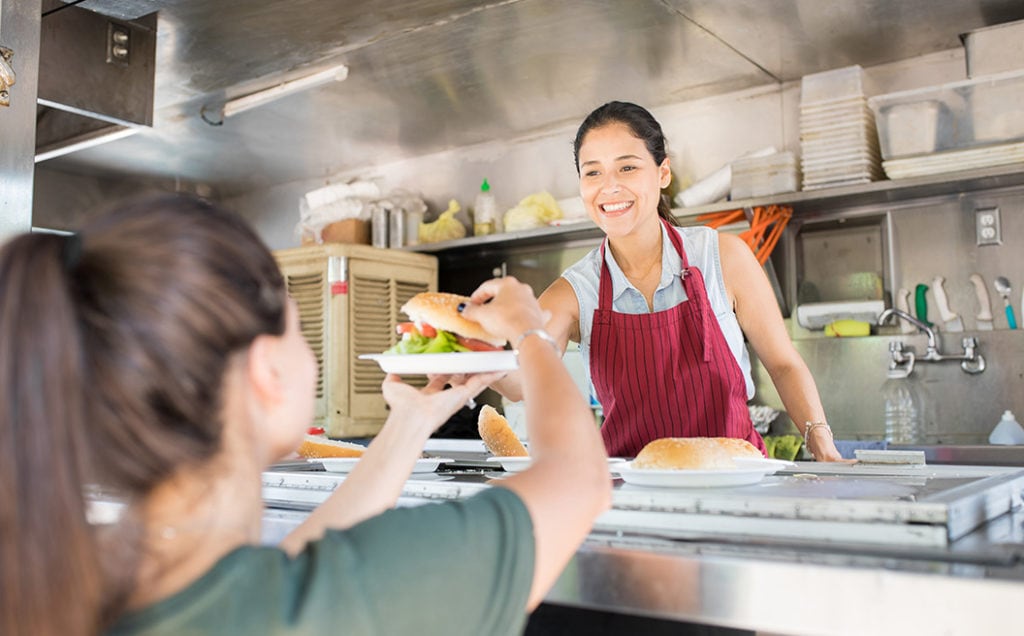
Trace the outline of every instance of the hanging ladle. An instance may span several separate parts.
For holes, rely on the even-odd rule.
[[[1014,310],[1009,298],[1011,291],[1011,286],[1009,280],[1003,276],[999,276],[994,279],[994,286],[996,290],[1002,297],[1004,301],[1005,311],[1008,323],[1009,329],[1017,329],[1017,325],[1015,317]]]

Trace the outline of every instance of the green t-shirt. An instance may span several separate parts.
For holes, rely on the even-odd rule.
[[[217,635],[297,634],[320,636],[335,634],[401,634],[493,635],[522,633],[527,615],[525,608],[534,572],[534,541],[531,520],[523,502],[511,491],[497,486],[464,501],[396,509],[345,530],[331,530],[293,559],[275,547],[243,546],[224,556],[209,572],[182,591],[149,607],[123,616],[108,633],[117,636],[132,634]]]

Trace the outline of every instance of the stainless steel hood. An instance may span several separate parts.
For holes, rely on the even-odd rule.
[[[483,142],[515,138],[577,120],[594,107],[610,99],[633,100],[651,107],[756,86],[795,80],[805,74],[856,63],[868,66],[958,47],[960,33],[983,26],[1024,18],[1024,3],[1016,0],[509,0],[487,2],[444,0],[273,1],[269,0],[91,0],[79,5],[120,19],[159,9],[154,126],[132,137],[46,162],[58,170],[87,173],[161,176],[208,184],[222,196],[299,179],[320,177]],[[340,62],[350,68],[347,80],[309,90],[241,114],[214,128],[200,120],[200,110]]]
[[[45,0],[40,40],[38,102],[36,125],[36,162],[137,133],[152,124],[156,41],[156,14],[152,13],[131,22],[115,20],[77,6],[65,5],[55,0]]]

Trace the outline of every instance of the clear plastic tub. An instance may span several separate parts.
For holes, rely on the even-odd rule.
[[[952,83],[940,86],[875,96],[867,101],[875,113],[882,156],[885,160],[923,154],[1020,141],[1024,139],[1024,71],[1008,73]]]
[[[1024,67],[1024,19],[1013,22],[986,27],[969,32],[961,36],[966,50],[967,74],[969,78],[978,78],[982,76],[1013,71]]]
[[[790,192],[799,191],[800,180],[797,172],[794,168],[787,171],[774,172],[768,175],[750,176],[734,178],[731,187],[731,198],[734,200],[752,198]]]
[[[803,76],[801,83],[801,106],[812,104],[838,102],[851,98],[864,95],[864,76],[863,69],[858,65]]]

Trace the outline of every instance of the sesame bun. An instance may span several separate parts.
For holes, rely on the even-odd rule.
[[[492,406],[486,405],[481,408],[478,420],[478,428],[481,438],[489,451],[497,457],[523,457],[528,456],[527,451],[507,422],[506,418],[501,415]]]
[[[366,450],[365,446],[357,444],[334,440],[320,435],[307,435],[297,450],[298,455],[307,459],[330,458],[340,458],[361,457]]]
[[[748,441],[734,438],[716,437],[712,438],[702,437],[693,438],[664,438],[652,441],[641,450],[632,463],[633,467],[639,469],[732,469],[736,468],[733,457],[763,458],[762,453]]]
[[[400,308],[407,315],[415,322],[424,323],[459,336],[480,340],[501,348],[506,344],[506,339],[494,335],[487,331],[478,323],[465,319],[458,310],[459,304],[471,302],[469,297],[455,294],[440,292],[424,292],[413,297]]]

